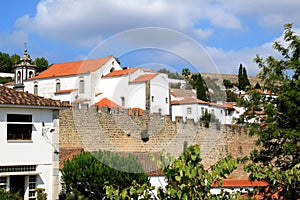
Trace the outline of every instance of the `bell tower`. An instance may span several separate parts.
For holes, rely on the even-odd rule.
[[[22,58],[20,59],[20,63],[15,65],[14,67],[15,75],[15,80],[14,89],[24,91],[24,86],[23,81],[30,78],[34,77],[36,73],[36,66],[32,64],[31,63],[32,60],[31,59],[27,52],[26,46],[26,42],[25,44],[24,53]]]

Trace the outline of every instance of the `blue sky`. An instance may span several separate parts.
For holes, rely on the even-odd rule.
[[[118,1],[100,0],[31,0],[25,1],[12,0],[1,2],[0,13],[0,51],[5,53],[22,55],[25,41],[28,51],[32,58],[39,57],[44,57],[51,63],[56,63],[88,59],[96,57],[104,57],[108,55],[113,55],[121,61],[122,66],[158,68],[164,67],[172,71],[181,72],[182,67],[189,67],[192,71],[205,72],[230,73],[236,74],[240,63],[246,67],[249,75],[256,75],[259,70],[253,59],[257,53],[264,57],[277,54],[272,48],[273,42],[282,39],[284,23],[293,23],[295,31],[299,32],[300,24],[300,14],[299,10],[300,4],[299,0],[268,0],[264,1],[258,0],[247,1],[235,0],[193,0],[189,1],[175,0],[141,0],[137,1],[129,0]]]

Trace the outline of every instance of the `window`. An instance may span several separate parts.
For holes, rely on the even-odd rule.
[[[36,198],[36,193],[35,188],[36,190],[36,176],[32,175],[33,176],[29,176],[29,200],[35,200]]]
[[[201,113],[204,114],[204,108],[202,106],[201,111]]]
[[[56,92],[60,91],[61,90],[61,86],[59,80],[57,80],[56,85]]]
[[[32,78],[33,76],[33,71],[30,71],[29,74],[29,78]]]
[[[36,165],[14,165],[12,166],[0,166],[0,173],[13,172],[32,172],[36,171]]]
[[[31,140],[32,132],[32,115],[20,114],[7,114],[7,140]]]
[[[191,107],[187,107],[187,114],[192,114],[192,108]]]
[[[80,94],[84,93],[84,81],[82,78],[79,82],[79,92]]]
[[[223,110],[220,110],[220,114],[223,114]]]
[[[151,101],[154,102],[154,96],[151,96]]]
[[[36,85],[38,84],[34,85],[34,94],[37,95],[38,95],[38,85]]]
[[[165,103],[168,104],[168,98],[166,96],[165,101]]]
[[[7,177],[0,177],[0,189],[5,189],[6,191],[7,187]]]
[[[121,103],[124,108],[125,106],[125,97],[121,97]]]

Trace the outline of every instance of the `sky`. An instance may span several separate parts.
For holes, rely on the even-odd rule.
[[[182,69],[188,67],[193,71],[202,73],[207,72],[216,73],[237,74],[240,63],[247,69],[248,75],[255,76],[259,71],[258,65],[252,61],[257,54],[265,58],[270,55],[279,56],[272,47],[273,41],[280,41],[284,32],[283,27],[285,23],[293,23],[294,30],[298,33],[300,29],[300,0],[253,0],[249,1],[235,0],[116,0],[22,0],[1,1],[0,14],[0,51],[11,55],[16,54],[22,56],[25,44],[31,58],[42,57],[46,58],[50,64],[90,59],[112,55],[119,59],[123,67],[142,67],[156,69],[163,68],[181,73]]]

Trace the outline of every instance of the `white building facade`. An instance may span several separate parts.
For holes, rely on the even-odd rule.
[[[119,64],[113,56],[107,56],[109,57],[95,59],[91,60],[87,60],[54,64],[47,69],[36,76],[28,79],[24,80],[24,91],[44,97],[63,101],[69,103],[74,103],[78,102],[87,104],[88,105],[92,105],[99,100],[97,89],[101,83],[101,77],[107,74],[116,69],[122,69]]]
[[[65,107],[58,101],[46,99],[12,89],[0,85],[0,150],[2,153],[0,163],[0,187],[15,192],[19,191],[20,195],[26,200],[32,200],[36,199],[36,188],[44,188],[48,199],[58,199],[59,191],[59,110]]]

